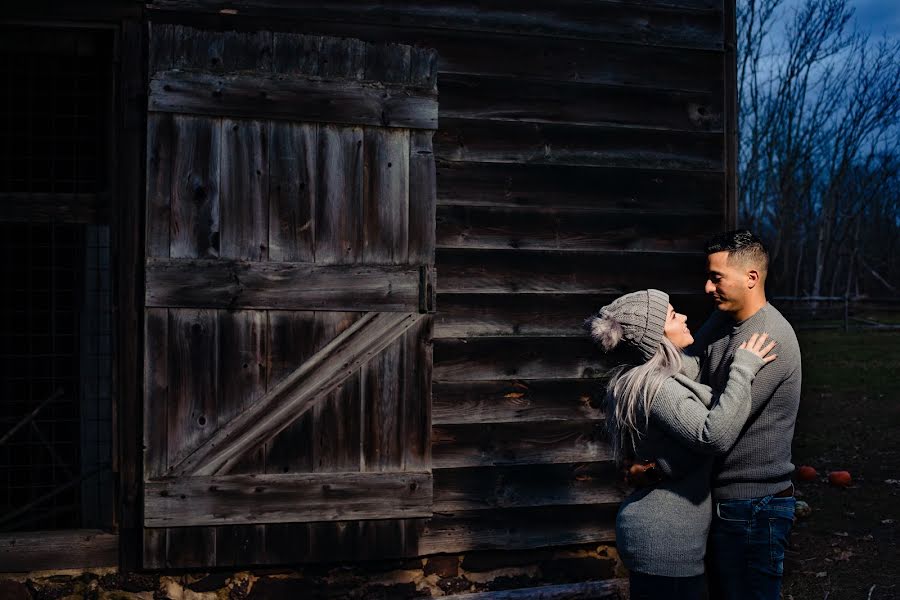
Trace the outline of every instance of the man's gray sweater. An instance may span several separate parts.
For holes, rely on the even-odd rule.
[[[713,466],[713,499],[718,500],[756,498],[779,492],[789,487],[794,466],[791,461],[791,446],[800,399],[801,381],[800,349],[793,328],[776,308],[768,303],[752,316],[738,323],[726,314],[717,310],[697,333],[691,350],[700,356],[700,381],[715,390],[725,387],[732,357],[740,344],[748,340],[753,333],[765,331],[777,344],[773,352],[778,358],[760,372],[753,382],[750,415],[734,446],[725,454],[717,458]]]
[[[706,543],[711,517],[711,505],[709,481],[714,454],[723,452],[730,448],[739,434],[750,411],[751,382],[763,364],[763,360],[749,351],[741,350],[735,355],[726,384],[719,388],[722,392],[715,397],[709,387],[681,374],[668,379],[656,394],[650,408],[648,427],[637,448],[637,459],[656,460],[671,477],[654,486],[635,490],[622,503],[616,521],[617,546],[624,563],[631,570],[647,574],[674,577],[696,576],[703,573]]]

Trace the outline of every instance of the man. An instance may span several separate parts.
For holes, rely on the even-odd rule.
[[[799,346],[793,329],[780,312],[767,302],[764,288],[768,263],[768,254],[759,239],[746,229],[716,235],[707,245],[707,279],[704,290],[714,299],[717,309],[696,335],[691,351],[699,358],[700,380],[718,391],[724,388],[734,351],[755,332],[766,332],[776,343],[777,360],[765,366],[753,380],[750,417],[731,450],[715,461],[712,483],[713,515],[707,553],[711,598],[727,600],[747,598],[779,599],[780,595],[784,553],[794,514],[791,447],[801,390],[801,366]]]

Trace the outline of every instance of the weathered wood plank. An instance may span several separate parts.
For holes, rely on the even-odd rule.
[[[574,210],[477,207],[444,204],[437,209],[438,246],[444,248],[517,248],[528,249],[696,251],[702,249],[711,231],[719,230],[724,223],[720,214],[636,214],[620,213],[606,214],[595,211]]]
[[[343,37],[323,37],[320,49],[319,66],[320,76],[327,79],[342,79],[358,81],[364,79],[366,60],[366,55],[370,45],[358,39],[351,39],[356,36],[337,34]]]
[[[242,567],[255,564],[265,564],[267,560],[267,524],[250,524],[248,525],[229,525],[216,527],[216,566],[225,567]]]
[[[434,152],[443,161],[584,165],[589,166],[724,171],[722,136],[716,133],[684,132],[624,127],[574,125],[547,123],[529,123],[510,121],[484,121],[477,119],[441,118],[441,128],[434,135]]]
[[[364,422],[362,434],[363,460],[363,470],[372,472],[399,471],[402,467],[404,451],[403,446],[405,439],[403,434],[402,411],[403,395],[406,390],[403,382],[405,362],[402,361],[402,350],[404,339],[402,337],[363,365],[361,375],[364,402],[363,406]]]
[[[360,217],[363,213],[363,130],[359,128],[344,128],[333,126],[320,126],[319,131],[319,151],[317,163],[318,196],[316,205],[315,238],[316,245],[315,254],[316,262],[322,264],[341,264],[357,262],[362,252],[362,225]]]
[[[433,387],[433,425],[494,423],[501,422],[530,422],[543,423],[553,421],[598,420],[603,418],[603,404],[605,396],[605,380],[591,379],[578,379],[526,381],[509,380],[464,382],[436,382]]]
[[[355,397],[357,401],[355,415],[336,414],[327,410],[325,415],[317,415],[315,409],[302,415],[266,444],[266,473],[308,472],[338,470],[351,471],[358,470],[360,465],[359,403],[358,374],[354,373],[339,387],[345,390],[332,392],[322,403],[332,404]],[[273,387],[355,322],[363,313],[350,313],[269,311],[269,388]],[[345,425],[335,421],[342,418],[355,425],[355,462],[346,458],[349,448],[333,448],[330,443],[329,427],[339,428]],[[335,458],[346,457],[342,462]]]
[[[314,257],[315,205],[317,194],[316,176],[317,126],[292,123],[273,122],[269,124],[270,129],[269,140],[269,260],[274,261],[312,261]]]
[[[629,588],[627,579],[608,580],[548,585],[534,587],[456,595],[443,596],[445,600],[602,600],[606,599],[618,600],[627,596]]]
[[[213,477],[189,477],[181,479],[150,481],[145,486],[145,525],[149,527],[172,526],[195,526],[348,520],[360,519],[425,517],[431,515],[432,478],[429,472],[407,472],[403,473],[341,473],[262,475],[240,475]]]
[[[220,363],[219,378],[219,398],[216,411],[216,427],[223,427],[254,402],[266,393],[267,316],[264,311],[231,311],[219,310],[218,315],[218,338]],[[261,448],[250,454],[235,468],[235,473],[263,473],[265,466],[265,457]]]
[[[268,330],[268,389],[272,389],[318,351],[328,341],[322,339],[317,330],[316,312],[307,311],[277,311],[273,310],[268,312],[269,323]],[[313,412],[307,412],[294,421],[265,445],[266,461],[266,473],[313,472]]]
[[[268,524],[264,525],[266,531],[264,548],[265,564],[288,564],[308,561],[311,555],[312,524],[306,523],[286,523],[284,524]]]
[[[168,448],[167,433],[169,398],[169,374],[168,370],[169,356],[169,327],[167,310],[150,308],[145,311],[144,320],[144,354],[143,365],[144,399],[143,472],[145,478],[156,477],[165,473],[168,465]]]
[[[434,378],[438,381],[470,381],[508,379],[575,379],[601,377],[615,365],[615,360],[603,354],[586,335],[581,337],[485,337],[465,339],[443,338],[434,341]]]
[[[689,131],[710,131],[719,132],[723,130],[724,112],[720,94],[712,92],[683,92],[661,89],[567,82],[525,81],[511,81],[505,77],[447,74],[440,76],[440,119],[459,118],[486,120],[507,120],[597,125],[621,125]]]
[[[118,564],[119,536],[98,530],[64,530],[60,531],[38,531],[7,533],[0,535],[0,572],[6,573],[77,568],[104,567],[113,567]]]
[[[363,425],[362,420],[363,409],[362,404],[361,375],[357,371],[350,375],[325,398],[316,403],[312,410],[312,472],[351,472],[360,471],[363,463],[361,438]],[[336,338],[360,318],[360,313],[316,311],[314,333],[306,342],[310,356]]]
[[[168,70],[173,68],[175,47],[174,38],[174,25],[157,23],[149,23],[149,29],[148,44],[149,48],[148,53],[148,73],[152,74],[158,71]]]
[[[196,69],[217,72],[240,71],[270,72],[272,68],[272,33],[268,31],[243,32],[202,30],[180,25],[172,25],[172,38],[174,46],[173,69]],[[167,26],[162,26],[153,30],[153,36]]]
[[[431,441],[433,322],[433,316],[426,316],[405,333],[401,369],[404,385],[400,418],[402,439],[401,448],[403,455],[403,470],[429,469],[431,465]]]
[[[289,33],[275,32],[273,40],[273,64],[275,73],[281,75],[287,75],[307,77],[316,77],[320,75],[320,66],[322,37],[313,35],[298,35]]]
[[[308,410],[319,399],[333,390],[364,363],[381,351],[423,317],[410,313],[368,313],[279,383],[267,391],[266,395],[213,435],[206,444],[169,470],[171,476],[196,475],[211,475],[227,473],[246,452],[268,441]]]
[[[268,256],[268,159],[267,124],[257,121],[222,120],[221,180],[220,209],[220,257],[264,262]]]
[[[201,309],[173,309],[168,311],[169,317],[168,346],[168,362],[167,463],[169,467],[179,462],[212,434],[216,426],[216,410],[218,399],[218,354],[217,315],[215,310]]]
[[[587,335],[583,325],[585,319],[601,307],[616,299],[616,294],[533,294],[527,293],[477,294],[459,294],[447,293],[439,297],[440,311],[436,314],[435,338],[523,335],[527,336],[582,337]],[[702,294],[697,280],[695,294],[670,294],[670,302],[677,311],[688,315],[688,325],[696,331],[713,309],[710,299]]]
[[[222,75],[173,70],[154,74],[150,82],[149,111],[169,112],[237,118],[286,119],[308,122],[318,122],[402,128],[437,129],[438,103],[433,96],[415,92],[407,87],[369,85],[358,82],[317,80],[313,79],[261,77],[256,75]]]
[[[295,1],[274,3],[249,0],[225,3],[220,0],[154,0],[150,6],[157,9],[215,12],[225,7],[239,6],[241,14],[294,19],[370,23],[374,25],[398,27],[416,27],[426,23],[434,29],[462,30],[487,34],[503,33],[547,37],[567,37],[682,47],[721,48],[721,4],[707,0],[694,0],[678,2],[612,2],[602,3],[560,2],[542,6],[535,5],[524,11],[514,2],[492,3],[489,9],[476,4],[468,6],[455,5],[451,10],[439,5],[417,5],[413,7],[368,1],[330,3]]]
[[[399,44],[383,44],[379,45],[369,44],[366,53],[366,63],[364,79],[372,81],[382,81],[397,84],[408,84],[410,79],[411,59],[411,46]]]
[[[636,86],[693,91],[721,91],[724,61],[722,49],[691,49],[589,40],[526,36],[501,33],[487,34],[469,29],[442,30],[418,24],[414,27],[394,28],[372,23],[343,19],[338,22],[307,20],[295,22],[295,30],[315,34],[360,38],[375,42],[401,42],[435,49],[440,57],[439,75],[450,73],[477,73],[521,79],[537,79]],[[518,14],[529,15],[533,13],[516,8]],[[722,44],[721,35],[715,43]]]
[[[436,264],[440,272],[440,290],[451,290],[455,293],[585,293],[619,295],[626,292],[649,287],[661,289],[671,294],[697,293],[697,282],[703,279],[703,254],[682,252],[661,253],[653,252],[563,252],[519,250],[458,250],[442,249],[437,251]]]
[[[722,214],[724,174],[654,169],[635,169],[611,167],[500,163],[482,163],[439,161],[437,165],[438,194],[439,204],[463,204],[491,207],[577,208],[586,210],[672,213],[675,206],[679,212],[710,213]]]
[[[563,510],[553,507],[490,510],[484,511],[461,511],[448,514],[437,514],[428,521],[419,543],[419,555],[493,549],[506,550],[522,549],[614,541],[615,508],[588,505],[567,507]]]
[[[434,512],[441,513],[468,510],[479,510],[501,508],[614,504],[620,503],[627,493],[624,484],[615,483],[620,478],[613,462],[593,462],[588,463],[516,466],[510,467],[484,467],[434,470]]]
[[[420,267],[404,265],[322,265],[307,263],[267,263],[221,260],[148,260],[146,266],[146,289],[145,300],[147,306],[184,306],[222,308],[367,310],[410,312],[419,308]]]
[[[175,115],[151,114],[147,116],[147,155],[146,200],[147,204],[146,219],[146,253],[148,257],[168,257],[170,246],[171,199],[173,183],[175,137]]]
[[[167,535],[166,558],[166,568],[196,568],[216,564],[216,536],[217,532],[215,527],[169,527]]]
[[[169,256],[173,258],[197,258],[218,256],[219,247],[219,174],[221,141],[221,123],[216,120],[177,115],[174,118],[174,136],[171,142],[173,156]]]
[[[407,262],[409,231],[409,132],[405,130],[393,131],[380,128],[367,128],[364,133],[364,188],[362,222],[363,234],[363,261],[367,264],[399,264]]]
[[[144,569],[162,569],[166,567],[166,549],[168,537],[168,529],[164,528],[156,529],[142,528],[142,534],[141,563]]]
[[[436,177],[435,163],[432,145],[432,133],[423,131],[410,132],[409,149],[409,214],[408,257],[409,263],[434,263],[436,215]]]
[[[555,421],[543,423],[509,423],[442,425],[433,426],[432,438],[433,468],[437,469],[467,467],[481,467],[607,461],[611,459],[611,453],[605,441],[605,426],[603,421],[588,420],[567,422]]]

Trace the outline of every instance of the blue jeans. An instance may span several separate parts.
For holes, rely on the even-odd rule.
[[[705,588],[705,579],[704,575],[689,577],[670,577],[650,575],[632,571],[629,580],[630,592],[629,596],[630,600],[703,600]]]
[[[730,500],[713,503],[713,514],[707,552],[709,571],[711,600],[735,600],[744,599],[777,600],[780,596],[785,551],[792,526],[796,502],[793,497],[779,497],[768,496],[745,500]]]

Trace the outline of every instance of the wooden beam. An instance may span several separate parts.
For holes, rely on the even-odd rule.
[[[434,469],[434,512],[441,513],[464,510],[549,506],[567,506],[591,504],[619,504],[626,495],[624,484],[619,484],[615,465],[612,461],[588,463],[440,469]]]
[[[586,337],[587,333],[583,325],[585,319],[616,298],[617,294],[541,294],[526,293],[470,294],[441,293],[437,299],[440,309],[435,320],[435,338],[466,338],[486,336],[519,336]],[[693,329],[698,328],[713,309],[710,299],[703,295],[698,284],[693,294],[670,294],[670,302],[677,311],[688,315],[688,325]]]
[[[606,212],[628,212],[632,214],[671,213],[674,207],[683,212],[722,214],[725,173],[581,165],[494,163],[461,163],[439,160],[436,167],[437,179],[442,182],[438,190],[438,203],[489,207],[578,209]]]
[[[571,1],[529,6],[529,10],[521,10],[516,3],[492,3],[489,10],[479,5],[454,4],[451,8],[441,5],[422,4],[411,6],[365,0],[337,2],[312,2],[301,0],[283,0],[276,2],[261,0],[152,0],[148,8],[181,12],[190,11],[215,14],[224,9],[231,9],[241,16],[257,16],[280,19],[298,19],[303,21],[348,22],[366,22],[386,27],[410,28],[425,24],[437,30],[463,30],[488,34],[504,33],[513,35],[634,42],[657,45],[716,49],[721,47],[720,27],[721,11],[714,3],[702,0],[583,3]],[[541,40],[537,39],[532,43],[539,45]]]
[[[606,377],[607,372],[619,364],[617,357],[605,355],[586,334],[578,337],[535,337],[519,336],[513,337],[443,338],[434,341],[434,379],[441,382],[486,381],[507,379],[514,380],[574,379]]]
[[[658,169],[709,171],[725,171],[722,133],[663,130],[645,127],[543,123],[533,123],[518,121],[491,121],[442,117],[440,129],[434,134],[434,152],[441,161],[552,164]]]
[[[406,265],[318,265],[310,263],[288,263],[211,260],[148,259],[146,265],[146,284],[145,301],[147,307],[241,308],[299,310],[376,310],[382,312],[416,312],[425,297],[419,288],[430,281],[419,272],[429,268]]]
[[[261,398],[219,430],[193,452],[168,470],[168,476],[208,476],[228,473],[247,452],[268,441],[300,417],[320,399],[325,397],[371,358],[379,353],[421,319],[422,315],[414,313],[368,313],[333,340],[270,390]]]
[[[650,287],[666,290],[670,294],[698,293],[703,274],[704,254],[700,252],[607,251],[554,251],[509,249],[503,250],[437,249],[436,264],[439,271],[439,292],[492,294],[497,293],[528,293],[595,294],[620,295],[629,291]]]
[[[431,516],[432,490],[432,475],[428,472],[394,472],[390,473],[305,473],[188,477],[145,482],[144,524],[148,527],[207,526],[234,524],[250,524],[423,517]]]
[[[722,131],[724,118],[721,98],[713,92],[683,92],[651,87],[634,87],[576,82],[512,80],[508,77],[471,74],[442,74],[440,82],[440,117],[491,120],[561,123],[595,125],[623,125],[685,131]]]
[[[443,204],[437,208],[438,235],[437,246],[443,248],[598,250],[694,251],[703,248],[710,231],[714,231],[721,227],[722,219],[718,213],[699,214],[690,212],[652,213],[607,212],[558,209],[552,207],[532,208],[485,207]]]
[[[433,425],[449,425],[518,422],[533,422],[544,423],[553,421],[598,420],[603,418],[602,408],[605,395],[605,380],[591,379],[569,379],[522,381],[511,380],[443,382],[435,382],[433,386]]]
[[[306,122],[320,122],[420,129],[436,129],[438,122],[438,103],[436,98],[410,87],[345,81],[327,81],[312,79],[263,77],[248,75],[218,75],[186,71],[168,70],[154,74],[150,82],[149,111],[261,119],[287,119]]]
[[[475,593],[444,596],[442,600],[601,600],[605,599],[618,600],[627,596],[629,582],[625,579],[611,579],[613,580],[594,581],[552,585]]]
[[[61,530],[8,533],[0,535],[0,572],[15,572],[56,569],[116,566],[118,562],[119,544],[119,536],[98,530]]]
[[[587,462],[612,460],[611,452],[606,442],[605,422],[585,420],[572,422],[558,421],[542,423],[505,423],[446,425],[434,426],[432,432],[433,468],[483,467]]]
[[[426,526],[419,540],[418,555],[461,552],[492,549],[507,551],[511,550],[594,543],[606,543],[614,540],[615,506],[603,505],[582,505],[561,507],[516,508],[438,513],[426,521]]]

